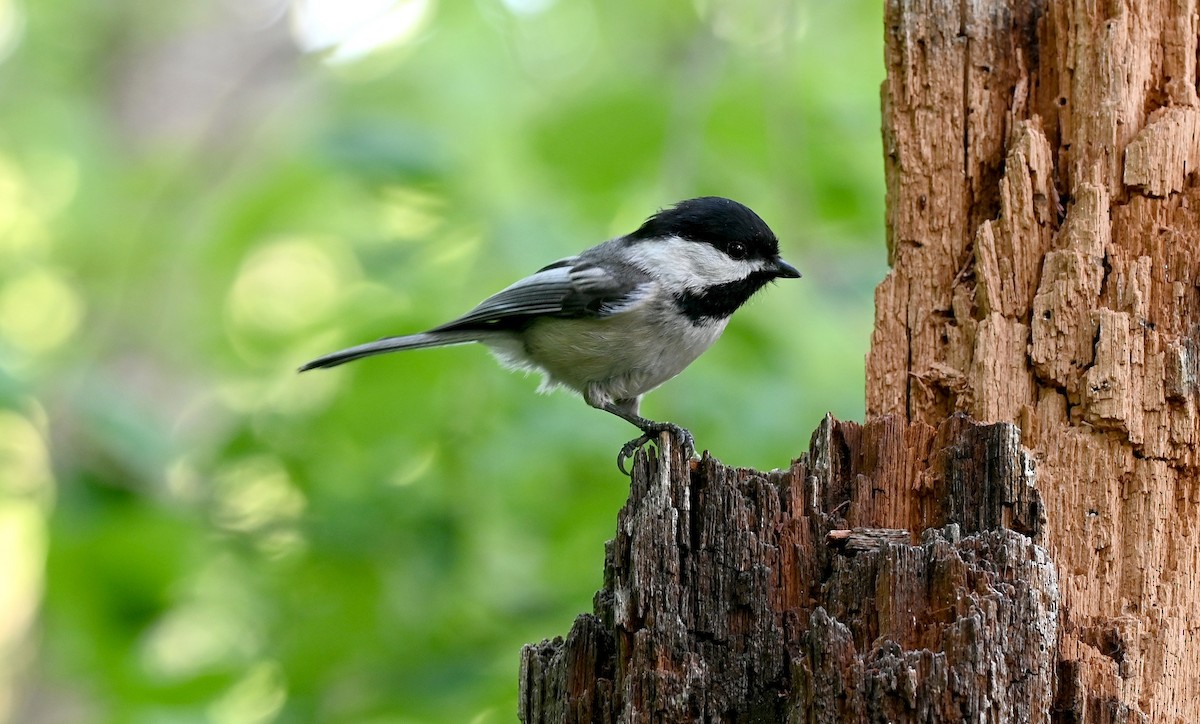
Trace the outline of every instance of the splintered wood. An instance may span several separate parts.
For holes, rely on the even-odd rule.
[[[814,435],[810,450],[786,470],[767,473],[725,467],[709,457],[690,465],[667,440],[661,460],[638,454],[629,501],[619,514],[617,535],[607,549],[604,588],[596,594],[594,614],[579,616],[567,637],[525,647],[521,658],[520,717],[526,722],[741,722],[963,721],[972,712],[990,712],[982,721],[1049,722],[1056,662],[1050,656],[1059,632],[1056,571],[1040,541],[1045,520],[1034,467],[1013,424],[982,425],[954,415],[935,428],[889,416],[863,426],[826,419]]]
[[[935,425],[957,411],[983,421],[1017,423],[1037,463],[1047,522],[1044,539],[1057,570],[1062,596],[1055,711],[1065,721],[1200,721],[1200,475],[1196,456],[1200,318],[1200,103],[1197,98],[1197,0],[1104,2],[889,0],[886,14],[887,78],[883,90],[891,272],[876,292],[877,322],[868,359],[867,412]]]

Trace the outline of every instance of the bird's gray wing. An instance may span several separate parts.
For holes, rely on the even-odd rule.
[[[606,266],[600,266],[578,257],[570,257],[551,264],[483,301],[466,315],[431,330],[437,332],[525,323],[530,317],[545,315],[567,318],[602,317],[626,310],[640,301],[648,287],[649,276],[634,268],[622,268],[619,275]]]

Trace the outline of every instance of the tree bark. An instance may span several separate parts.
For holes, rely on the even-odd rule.
[[[664,438],[661,458],[640,458],[606,558],[605,586],[566,638],[526,647],[522,656],[520,711],[523,721],[1200,721],[1200,484],[1195,453],[1200,362],[1200,103],[1197,98],[1198,0],[1021,1],[889,0],[885,20],[887,76],[883,90],[890,272],[876,292],[876,326],[867,365],[867,424],[824,421],[809,448],[787,471],[732,470],[709,458],[689,466]]]

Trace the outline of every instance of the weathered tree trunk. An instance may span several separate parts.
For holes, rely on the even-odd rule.
[[[525,648],[522,661],[521,716],[525,722],[652,721],[854,721],[864,718],[895,721],[909,716],[957,722],[994,706],[1003,721],[1036,721],[1052,698],[1058,593],[1052,561],[1036,541],[1043,526],[1033,467],[1012,424],[983,426],[956,415],[936,429],[887,416],[863,426],[826,419],[815,435],[810,452],[787,471],[767,473],[726,468],[708,457],[691,469],[670,447],[663,461],[638,458],[629,499],[607,552],[605,588],[596,595],[595,615],[579,616],[568,637]]]
[[[639,459],[592,615],[580,616],[568,637],[524,649],[520,714],[525,721],[1200,721],[1200,477],[1195,454],[1200,356],[1200,103],[1197,99],[1198,0],[1010,1],[890,0],[886,15],[887,80],[883,91],[891,272],[879,287],[867,382],[868,424],[823,422],[809,450],[786,471],[730,470],[707,458],[691,468],[668,446],[661,460]]]

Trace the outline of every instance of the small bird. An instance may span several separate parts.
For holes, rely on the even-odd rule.
[[[765,222],[747,206],[723,197],[703,197],[682,201],[649,217],[637,230],[548,265],[490,297],[459,318],[422,333],[385,338],[332,353],[305,364],[299,371],[330,367],[380,353],[480,342],[508,367],[541,373],[545,378],[539,392],[564,386],[582,395],[587,404],[613,414],[639,428],[643,435],[623,445],[617,459],[618,468],[626,475],[625,460],[664,430],[678,436],[689,456],[695,451],[692,433],[674,423],[653,421],[638,415],[641,397],[677,375],[718,339],[733,313],[762,287],[778,278],[800,278],[800,272],[780,258],[778,239]]]

